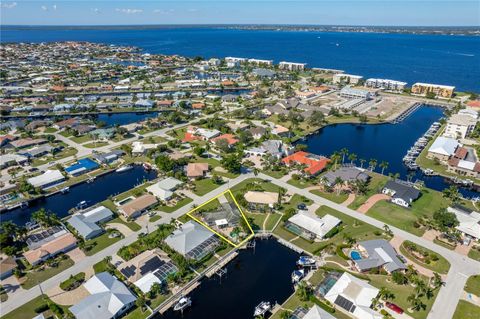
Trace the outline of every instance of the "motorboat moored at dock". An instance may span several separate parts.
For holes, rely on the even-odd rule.
[[[126,165],[122,166],[116,169],[115,171],[118,173],[124,172],[129,170],[133,168],[133,166],[131,165]]]
[[[191,306],[192,302],[190,297],[189,297],[183,296],[185,297],[181,297],[175,305],[173,309],[175,310],[173,311],[182,311],[188,307]]]
[[[307,256],[301,256],[297,262],[297,265],[303,267],[312,267],[316,265],[316,261],[314,258]]]
[[[260,304],[255,307],[254,313],[254,317],[260,316],[264,316],[265,314],[266,313],[271,310],[272,306],[270,302],[264,301],[263,300]]]

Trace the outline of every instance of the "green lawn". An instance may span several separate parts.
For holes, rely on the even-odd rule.
[[[49,134],[57,132],[57,129],[56,129],[52,127],[47,127],[44,131],[44,133],[51,133]]]
[[[81,144],[92,140],[91,136],[87,134],[85,135],[74,137],[70,137],[71,140],[78,144]]]
[[[51,161],[58,160],[68,157],[72,156],[78,153],[78,149],[68,147],[66,148],[60,152],[55,154],[54,158],[50,155],[41,157],[41,158],[34,159],[31,164],[34,167],[36,167],[47,163]]]
[[[269,214],[267,221],[265,225],[265,230],[270,231],[272,231],[275,226],[281,218],[283,216],[277,213],[272,213],[274,214]]]
[[[138,223],[131,221],[133,222],[128,222],[124,220],[120,217],[116,217],[118,218],[113,219],[107,223],[118,223],[123,224],[130,228],[131,230],[135,232],[140,230],[141,228],[141,226],[137,224]]]
[[[291,178],[287,183],[294,186],[302,189],[316,185],[314,181],[310,180],[299,179],[295,179]]]
[[[311,190],[310,193],[322,197],[339,204],[343,203],[348,197],[348,194],[343,192],[341,192],[338,196],[336,192],[330,192],[332,193],[322,191],[317,189],[313,190]]]
[[[480,296],[480,275],[475,275],[477,276],[472,276],[468,279],[465,287],[465,291],[469,293],[476,294],[474,295]]]
[[[85,242],[85,247],[84,251],[87,256],[90,256],[95,254],[102,250],[118,241],[123,237],[121,236],[113,238],[109,238],[109,233],[106,232],[106,233]]]
[[[287,174],[286,170],[280,170],[276,171],[270,170],[262,170],[263,173],[274,178],[279,179]]]
[[[457,306],[456,310],[454,314],[453,319],[478,319],[480,315],[480,307],[476,306],[469,302],[464,300],[460,300]]]
[[[102,147],[110,144],[107,142],[91,142],[93,143],[88,143],[83,145],[84,147],[89,148],[93,148]]]
[[[30,319],[38,315],[35,311],[35,309],[45,304],[46,304],[48,299],[44,299],[44,297],[43,296],[39,296],[27,302],[21,306],[12,311],[7,314],[2,316],[2,319]]]
[[[439,260],[435,261],[431,260],[429,264],[423,262],[414,256],[408,251],[404,248],[404,244],[410,241],[404,241],[400,247],[400,251],[405,257],[426,268],[441,274],[446,274],[450,268],[450,264],[445,258],[438,254],[424,247],[415,244],[419,250],[427,251],[429,254],[433,254],[437,256]]]
[[[192,198],[186,197],[177,202],[175,206],[165,206],[167,205],[158,206],[157,209],[164,212],[169,213],[173,212],[182,207],[188,204],[194,200],[190,199]]]
[[[478,261],[480,261],[480,249],[477,249],[471,248],[468,254],[468,257]]]
[[[197,195],[202,196],[212,191],[221,185],[216,184],[209,178],[203,178],[205,179],[196,180],[194,181],[195,187],[194,193]]]
[[[291,208],[295,209],[296,210],[298,205],[301,203],[303,203],[307,205],[307,206],[312,204],[313,203],[312,200],[303,196],[298,194],[294,194],[290,200],[282,205],[282,210],[285,211]]]
[[[143,319],[147,318],[150,314],[151,313],[148,309],[144,309],[143,313],[141,309],[142,308],[135,307],[134,310],[131,311],[125,316],[122,318],[129,319]]]
[[[441,193],[430,189],[422,189],[422,194],[420,198],[413,203],[411,208],[407,209],[392,203],[384,201],[377,202],[367,213],[367,215],[391,225],[392,225],[421,237],[425,230],[420,228],[414,228],[414,222],[421,217],[426,217],[431,219],[435,211],[439,210],[441,208],[446,208],[449,204],[448,200],[443,197]]]
[[[50,278],[60,273],[70,267],[75,263],[67,256],[66,258],[59,261],[57,267],[49,267],[45,266],[45,269],[41,270],[33,270],[28,272],[25,276],[26,280],[21,284],[22,288],[29,289]]]
[[[349,205],[349,207],[355,210],[359,208],[368,198],[375,194],[379,193],[382,188],[388,179],[389,178],[383,175],[371,172],[369,172],[371,179],[368,186],[368,190],[366,194],[364,195],[360,195],[356,196],[355,200]]]
[[[267,182],[260,178],[251,178],[246,180],[245,180],[231,188],[231,190],[234,195],[243,194],[254,185],[256,185],[264,191],[274,192],[278,192],[281,187],[269,182]]]
[[[108,263],[104,260],[101,261],[93,265],[93,268],[95,273],[99,273],[103,272],[108,271]]]
[[[65,130],[59,133],[59,134],[63,136],[63,137],[67,137],[67,138],[71,136],[72,136],[70,132],[69,134],[69,132]]]

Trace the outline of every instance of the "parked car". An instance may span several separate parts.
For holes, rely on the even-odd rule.
[[[395,312],[399,314],[403,314],[403,312],[404,312],[402,308],[401,308],[395,304],[388,302],[385,303],[386,307],[387,307]]]
[[[305,203],[301,203],[297,205],[297,209],[302,210],[306,210],[307,208]]]

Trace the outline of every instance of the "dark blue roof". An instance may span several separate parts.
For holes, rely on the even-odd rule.
[[[70,166],[66,168],[65,169],[66,172],[71,174],[72,173],[84,171],[89,171],[98,168],[99,166],[96,162],[89,158],[84,158],[86,159],[81,159],[77,161],[77,163]]]

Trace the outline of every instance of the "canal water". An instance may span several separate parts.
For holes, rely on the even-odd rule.
[[[82,201],[86,201],[89,206],[93,205],[106,199],[111,195],[113,195],[124,192],[141,183],[145,180],[151,180],[156,178],[156,171],[145,171],[142,166],[134,166],[133,169],[120,173],[114,172],[98,177],[91,183],[84,183],[70,187],[70,191],[64,195],[60,193],[31,202],[28,208],[19,208],[0,214],[0,222],[10,220],[19,225],[23,225],[30,221],[31,214],[39,209],[43,208],[56,214],[61,218],[68,216],[68,211]]]
[[[403,121],[396,124],[381,124],[377,125],[365,124],[342,124],[330,125],[321,129],[316,133],[299,142],[307,145],[309,152],[321,155],[329,156],[336,151],[346,148],[351,153],[355,153],[359,159],[366,159],[364,167],[368,166],[369,159],[377,159],[377,172],[381,171],[378,165],[384,160],[390,164],[383,174],[394,173],[399,173],[402,179],[406,179],[410,172],[402,161],[408,150],[415,142],[420,137],[428,130],[432,123],[439,120],[443,115],[443,111],[440,107],[422,106]],[[440,191],[452,185],[447,180],[439,176],[426,177],[418,169],[412,177],[412,181],[419,180],[424,181],[427,187]],[[478,196],[478,193],[472,190],[461,188],[461,192],[464,196],[473,197]],[[360,165],[358,159],[356,165]],[[347,157],[344,161],[349,162]]]
[[[294,291],[291,281],[291,272],[296,268],[295,263],[299,256],[297,253],[282,245],[275,240],[257,240],[255,250],[240,250],[238,256],[227,265],[227,275],[220,280],[217,276],[202,281],[201,285],[188,295],[192,298],[192,307],[185,310],[183,315],[179,312],[175,312],[171,309],[163,315],[159,315],[155,318],[173,319],[192,319],[209,318],[214,319],[224,318],[233,319],[240,319],[253,318],[254,309],[260,302],[265,301],[282,304]]]

